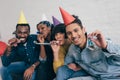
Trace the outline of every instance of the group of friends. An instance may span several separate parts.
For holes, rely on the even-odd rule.
[[[30,26],[27,22],[25,18],[23,13],[21,13],[21,15],[17,25],[16,24],[16,29],[14,33],[15,37],[8,40],[8,44],[3,43],[1,40],[0,44],[0,48],[3,51],[0,51],[1,56],[2,66],[0,69],[0,73],[2,80],[68,80],[70,79],[79,77],[79,79],[77,80],[120,80],[120,45],[114,43],[110,40],[106,40],[106,39],[101,31],[97,30],[94,31],[88,34],[80,19],[76,15],[72,15],[70,14],[62,8],[60,6],[60,10],[64,23],[62,23],[54,17],[53,18],[53,25],[50,21],[44,20],[39,22],[36,26],[37,32],[38,30],[37,34],[30,34]],[[3,47],[1,48],[1,44],[4,45],[4,49]],[[85,79],[81,78],[83,77],[87,77]]]

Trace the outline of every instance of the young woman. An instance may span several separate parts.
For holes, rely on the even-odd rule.
[[[66,33],[65,29],[65,25],[61,23],[61,24],[55,26],[52,31],[53,40],[51,41],[51,45],[53,52],[54,59],[53,63],[53,67],[55,72],[57,71],[58,67],[62,66],[64,63],[64,59],[68,50],[68,49],[70,45],[70,41],[67,39],[66,35],[65,31]]]

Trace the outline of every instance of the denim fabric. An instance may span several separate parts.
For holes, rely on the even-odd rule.
[[[12,47],[12,48],[11,52],[9,56],[6,56],[5,53],[2,57],[1,55],[2,64],[5,66],[7,66],[13,62],[19,61],[23,61],[27,64],[30,64],[30,66],[36,62],[39,61],[40,46],[35,44],[34,45],[34,41],[38,40],[37,39],[37,36],[35,35],[32,35],[28,36],[26,43],[22,44],[23,43],[19,43],[17,47]]]
[[[88,76],[89,74],[84,71],[85,70],[74,71],[71,69],[70,69],[65,65],[63,66],[62,66],[59,68],[58,69],[57,73],[56,80],[67,80],[74,77],[84,76]]]
[[[1,70],[0,68],[0,72],[2,79],[3,80],[13,80],[12,77],[12,75],[17,74],[23,76],[24,71],[28,68],[28,64],[27,66],[24,62],[14,62],[12,63],[8,66],[6,67],[2,66]],[[32,76],[32,79],[30,80],[35,80],[35,71]],[[20,77],[16,80],[23,80],[23,77]]]
[[[103,79],[101,78],[111,79],[111,77],[115,77],[113,78],[116,79],[120,78],[119,75],[120,77],[120,45],[112,43],[111,41],[107,41],[108,45],[107,46],[107,52],[103,51],[102,49],[98,47],[94,44],[94,48],[90,49],[92,48],[89,48],[89,44],[88,43],[90,42],[87,42],[86,49],[85,47],[82,51],[77,45],[76,47],[73,43],[70,47],[67,55],[66,56],[65,61],[65,65],[66,65],[70,63],[74,63],[74,62],[78,64],[85,70],[93,76],[97,77],[98,78]]]

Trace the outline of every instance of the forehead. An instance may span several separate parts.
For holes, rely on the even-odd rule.
[[[45,24],[40,24],[39,23],[38,28],[47,27]]]
[[[66,32],[71,31],[73,31],[75,29],[81,29],[79,25],[77,23],[73,23],[66,26]]]
[[[17,29],[17,31],[29,31],[29,30],[28,26],[18,26]]]

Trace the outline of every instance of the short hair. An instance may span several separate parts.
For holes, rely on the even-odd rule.
[[[52,40],[55,40],[55,36],[57,33],[61,33],[65,34],[65,38],[67,38],[66,33],[65,26],[66,28],[65,24],[61,23],[57,25],[53,28],[52,33]]]
[[[20,26],[27,26],[29,29],[30,32],[30,25],[28,24],[17,24],[16,27],[16,31],[19,25]]]
[[[46,26],[51,28],[51,32],[54,26],[53,24],[48,21],[42,21],[37,24],[37,29],[39,25],[42,24],[46,25]]]
[[[75,23],[77,23],[82,29],[83,27],[82,23],[78,16],[74,15],[71,15],[76,19],[74,21],[70,23],[70,24]],[[68,25],[69,25],[69,24],[68,24]]]

